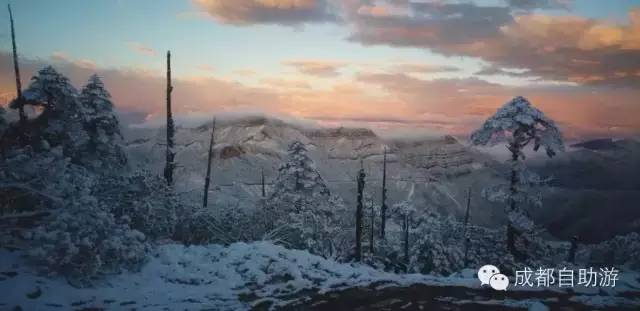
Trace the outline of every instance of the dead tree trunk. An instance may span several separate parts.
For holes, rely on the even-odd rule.
[[[467,195],[467,203],[464,222],[463,236],[464,242],[464,266],[466,267],[468,263],[468,261],[469,239],[467,236],[467,232],[468,224],[470,216],[470,212],[471,192],[471,187],[469,187]]]
[[[171,81],[171,55],[169,50],[167,53],[167,65],[166,106],[166,145],[166,164],[164,170],[164,176],[169,186],[173,185],[173,176],[175,165],[175,156],[174,143],[175,127],[172,115],[171,99],[171,95],[173,88]]]
[[[263,199],[266,198],[265,178],[264,172],[264,168],[262,168],[261,173],[261,195]]]
[[[370,202],[370,223],[369,250],[372,256],[373,256],[374,252],[375,234],[374,227],[375,229],[375,207],[372,199]]]
[[[404,239],[403,237],[404,243],[404,252],[405,268],[405,272],[408,272],[410,258],[409,257],[409,224],[410,226],[409,212],[404,215],[403,223]]]
[[[213,159],[214,151],[215,137],[214,139],[215,134],[215,130],[216,122],[215,117],[212,122],[212,128],[209,147],[208,154],[208,158],[206,174],[204,187],[203,204],[203,208],[207,208],[208,204],[208,196],[211,177],[212,166],[211,163]]]
[[[386,146],[384,150],[383,161],[383,168],[382,187],[381,210],[381,222],[380,235],[381,239],[385,239],[386,222],[386,218],[387,206],[386,202],[387,198],[386,177],[387,155],[387,151]]]
[[[355,255],[356,261],[361,261],[362,255],[362,240],[363,218],[363,194],[365,183],[365,173],[361,163],[361,168],[359,171],[357,181],[357,198],[356,221],[356,246]]]
[[[24,125],[27,119],[24,109],[24,100],[22,95],[21,80],[19,67],[17,50],[15,36],[14,21],[10,4],[8,4],[8,8],[10,20],[11,36],[13,52],[13,59],[15,76],[16,86],[16,91],[17,97],[16,101],[19,112],[19,118],[21,125]]]

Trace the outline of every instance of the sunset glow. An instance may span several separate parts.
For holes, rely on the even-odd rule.
[[[519,1],[512,0],[462,1],[259,0],[129,1],[66,1],[69,5],[59,6],[57,1],[24,0],[12,2],[18,33],[18,46],[25,85],[34,72],[49,62],[79,86],[94,72],[102,75],[120,114],[137,112],[139,123],[155,120],[163,114],[164,52],[172,50],[175,76],[174,109],[178,117],[208,119],[213,113],[256,113],[308,119],[322,124],[366,126],[381,130],[415,129],[463,136],[514,95],[523,95],[558,122],[568,139],[608,136],[622,137],[637,136],[640,128],[640,1],[618,1],[616,7],[608,7],[604,1],[575,0]],[[0,103],[6,104],[14,94],[8,25],[0,34],[4,38],[0,46]],[[0,18],[8,20],[7,12],[1,11]]]

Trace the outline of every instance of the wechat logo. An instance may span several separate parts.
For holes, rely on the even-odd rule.
[[[499,270],[496,266],[492,265],[484,265],[479,269],[477,274],[478,278],[481,282],[481,286],[488,285],[495,290],[501,290],[506,291],[509,284],[509,280],[507,276],[503,274],[501,274]]]

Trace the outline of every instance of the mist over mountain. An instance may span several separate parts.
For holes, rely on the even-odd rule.
[[[217,194],[211,199],[222,204],[249,208],[260,199],[260,171],[264,170],[268,185],[275,177],[279,166],[285,158],[288,144],[295,140],[303,142],[332,192],[343,198],[348,205],[355,205],[355,177],[361,162],[367,175],[365,190],[377,203],[381,197],[382,159],[384,148],[388,149],[389,198],[392,203],[411,198],[419,209],[431,210],[461,218],[465,212],[467,191],[471,188],[471,223],[479,225],[499,228],[505,224],[502,205],[489,203],[480,193],[487,186],[502,182],[508,166],[498,157],[494,157],[491,153],[471,147],[452,136],[398,137],[384,137],[367,128],[321,127],[285,121],[273,117],[248,116],[224,119],[217,122],[213,182]],[[640,182],[636,177],[640,171],[640,143],[633,140],[614,141],[615,148],[594,150],[576,145],[554,159],[544,161],[533,156],[528,166],[542,176],[554,177],[552,181],[544,190],[545,199],[542,209],[528,208],[533,215],[555,238],[566,240],[577,234],[584,242],[597,242],[619,234],[640,229],[640,212],[635,207],[640,198]],[[193,128],[182,127],[177,130],[177,176],[186,183],[181,184],[182,191],[194,191],[194,201],[199,198],[206,165],[207,149],[211,126],[209,122]],[[163,128],[127,129],[127,149],[133,162],[142,165],[152,164],[159,171],[163,166],[164,134]]]

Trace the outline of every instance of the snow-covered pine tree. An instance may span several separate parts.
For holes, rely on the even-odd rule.
[[[507,228],[507,247],[516,259],[523,260],[527,257],[526,253],[516,249],[516,239],[533,228],[533,223],[523,206],[527,204],[541,205],[540,194],[531,192],[526,189],[544,182],[540,177],[526,170],[522,162],[525,158],[524,149],[530,142],[534,144],[533,150],[537,151],[540,147],[544,148],[548,157],[552,157],[559,151],[564,151],[564,146],[560,131],[553,120],[544,115],[541,111],[532,106],[528,100],[523,97],[519,96],[509,101],[484,123],[481,128],[471,134],[471,143],[475,145],[482,145],[493,144],[506,141],[508,149],[511,153],[511,172],[508,184],[485,189],[484,193],[490,201],[507,203],[506,211],[509,221]],[[523,244],[527,244],[526,240],[522,240]]]
[[[278,175],[270,198],[280,198],[292,193],[301,196],[305,196],[313,198],[322,197],[328,197],[330,194],[328,187],[316,168],[315,164],[309,156],[305,145],[299,141],[295,141],[288,146],[288,161],[280,167],[278,171]]]
[[[89,135],[90,139],[86,149],[82,161],[92,167],[109,169],[122,167],[127,163],[127,159],[121,145],[122,141],[122,137],[118,119],[113,110],[114,105],[111,100],[111,96],[100,79],[97,75],[92,75],[89,79],[88,83],[81,89],[80,99],[86,115],[85,124],[85,128]]]
[[[43,107],[43,111],[34,122],[31,131],[36,131],[29,136],[36,137],[50,146],[63,146],[64,154],[76,162],[80,160],[81,152],[89,140],[89,136],[84,128],[86,115],[83,107],[78,98],[78,93],[66,77],[58,73],[53,67],[49,66],[39,71],[23,94],[27,104]],[[16,100],[11,104],[16,106]]]
[[[332,196],[325,182],[317,170],[313,161],[308,155],[305,145],[298,141],[294,141],[288,147],[288,160],[279,168],[278,175],[274,183],[273,190],[267,202],[269,211],[274,214],[274,232],[267,234],[271,237],[278,239],[294,248],[308,249],[310,252],[328,257],[339,255],[342,236],[338,232],[345,217],[339,213],[344,210],[344,205],[340,199]]]

